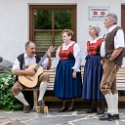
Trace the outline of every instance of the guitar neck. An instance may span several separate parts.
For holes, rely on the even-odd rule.
[[[37,71],[37,69],[41,66],[43,62],[46,58],[47,56],[47,52],[43,57],[35,67],[34,69]]]

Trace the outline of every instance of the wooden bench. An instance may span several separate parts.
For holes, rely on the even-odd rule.
[[[119,101],[123,102],[124,100],[125,102],[125,95],[122,95],[122,92],[125,92],[125,67],[121,67],[117,74],[116,81],[117,88],[119,95]]]
[[[55,73],[55,69],[51,68],[53,69],[48,70],[44,70],[45,73],[49,75],[49,83],[47,89],[47,91],[53,90],[54,89],[54,85]],[[33,91],[33,96],[34,104],[33,109],[35,110],[38,104],[38,97],[39,87],[37,87],[33,88],[29,89],[31,88],[26,88],[22,91]]]
[[[125,91],[125,68],[121,67],[123,68],[119,68],[121,69],[118,71],[116,80],[117,82],[117,89],[119,93],[119,101],[125,101],[125,96],[121,95],[121,91]],[[44,72],[50,75],[48,76],[50,77],[49,79],[49,83],[47,89],[47,91],[53,91],[54,87],[55,72],[55,69],[51,68],[50,70],[45,70]],[[37,99],[38,101],[38,93],[39,89],[38,88],[34,88],[32,89],[25,89],[25,91],[33,91],[34,105],[34,109],[35,109],[38,103]],[[45,99],[43,100],[48,101],[48,100],[53,102],[57,101],[55,102],[61,101],[57,98],[52,96],[48,96],[43,98]],[[81,73],[83,78],[84,69],[82,65],[81,69]],[[78,101],[77,98],[76,101]]]

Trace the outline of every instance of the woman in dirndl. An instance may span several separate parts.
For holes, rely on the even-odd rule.
[[[72,41],[73,31],[68,29],[64,29],[62,33],[62,39],[64,42],[57,50],[56,57],[57,63],[55,80],[54,91],[55,96],[61,99],[62,99],[62,106],[59,111],[60,112],[69,111],[73,111],[75,107],[74,104],[74,98],[79,97],[82,95],[82,81],[81,77],[80,66],[82,58],[81,57],[81,53],[79,45],[76,42]],[[67,101],[69,101],[71,102],[69,107],[67,107]]]
[[[104,108],[105,106],[105,102],[104,97],[100,90],[100,84],[103,72],[102,67],[100,63],[101,59],[100,52],[100,48],[102,39],[99,36],[100,28],[98,26],[94,25],[90,25],[89,28],[89,34],[91,37],[92,38],[88,41],[87,42],[87,52],[86,61],[84,69],[83,83],[83,87],[82,98],[83,100],[87,100],[92,101],[92,105],[90,109],[87,110],[87,113],[91,113],[96,112],[98,114],[103,114],[105,110]]]

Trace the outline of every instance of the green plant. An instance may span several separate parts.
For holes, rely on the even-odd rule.
[[[17,100],[15,98],[12,94],[11,90],[13,85],[15,81],[15,76],[11,74],[13,73],[10,71],[9,71],[1,74],[0,75],[0,104],[2,107],[2,109],[7,110],[18,110],[22,108],[22,104]]]

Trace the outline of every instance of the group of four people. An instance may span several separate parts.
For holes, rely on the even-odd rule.
[[[122,64],[124,43],[124,35],[122,30],[117,24],[117,17],[115,13],[110,13],[105,17],[104,24],[107,29],[108,29],[108,33],[105,34],[103,38],[99,37],[100,28],[98,26],[92,25],[89,26],[89,33],[92,39],[88,41],[85,48],[87,50],[85,67],[84,68],[84,72],[83,83],[82,83],[80,67],[82,59],[81,51],[79,46],[76,42],[72,40],[73,31],[68,29],[64,29],[62,33],[62,39],[64,42],[57,50],[56,55],[56,59],[57,63],[55,80],[54,89],[54,93],[56,97],[62,99],[62,106],[59,112],[68,111],[73,111],[75,107],[74,104],[74,98],[80,97],[84,100],[93,100],[92,108],[87,111],[88,113],[97,112],[97,114],[104,114],[98,118],[101,120],[110,120],[119,119],[118,106],[118,95],[116,87],[116,74],[118,70]],[[30,41],[25,44],[25,53],[18,56],[14,63],[12,71],[13,74],[18,76],[21,75],[34,75],[36,71],[33,69],[27,69],[28,65],[35,62],[38,63],[40,60],[42,58],[35,54],[35,42]],[[21,102],[24,104],[24,112],[29,112],[30,108],[29,104],[22,93],[24,86],[20,83],[18,79],[17,79],[15,84],[13,85],[12,90],[13,95]],[[38,105],[44,106],[43,97],[45,93],[48,83],[49,76],[43,72],[39,77],[38,84],[40,92],[39,91]],[[50,69],[51,65],[51,55],[52,54],[48,53],[48,57],[42,64],[43,69]],[[104,104],[105,100],[108,108],[107,113],[105,113]],[[67,105],[67,101],[71,102],[69,108]],[[100,103],[98,108],[96,103]]]

